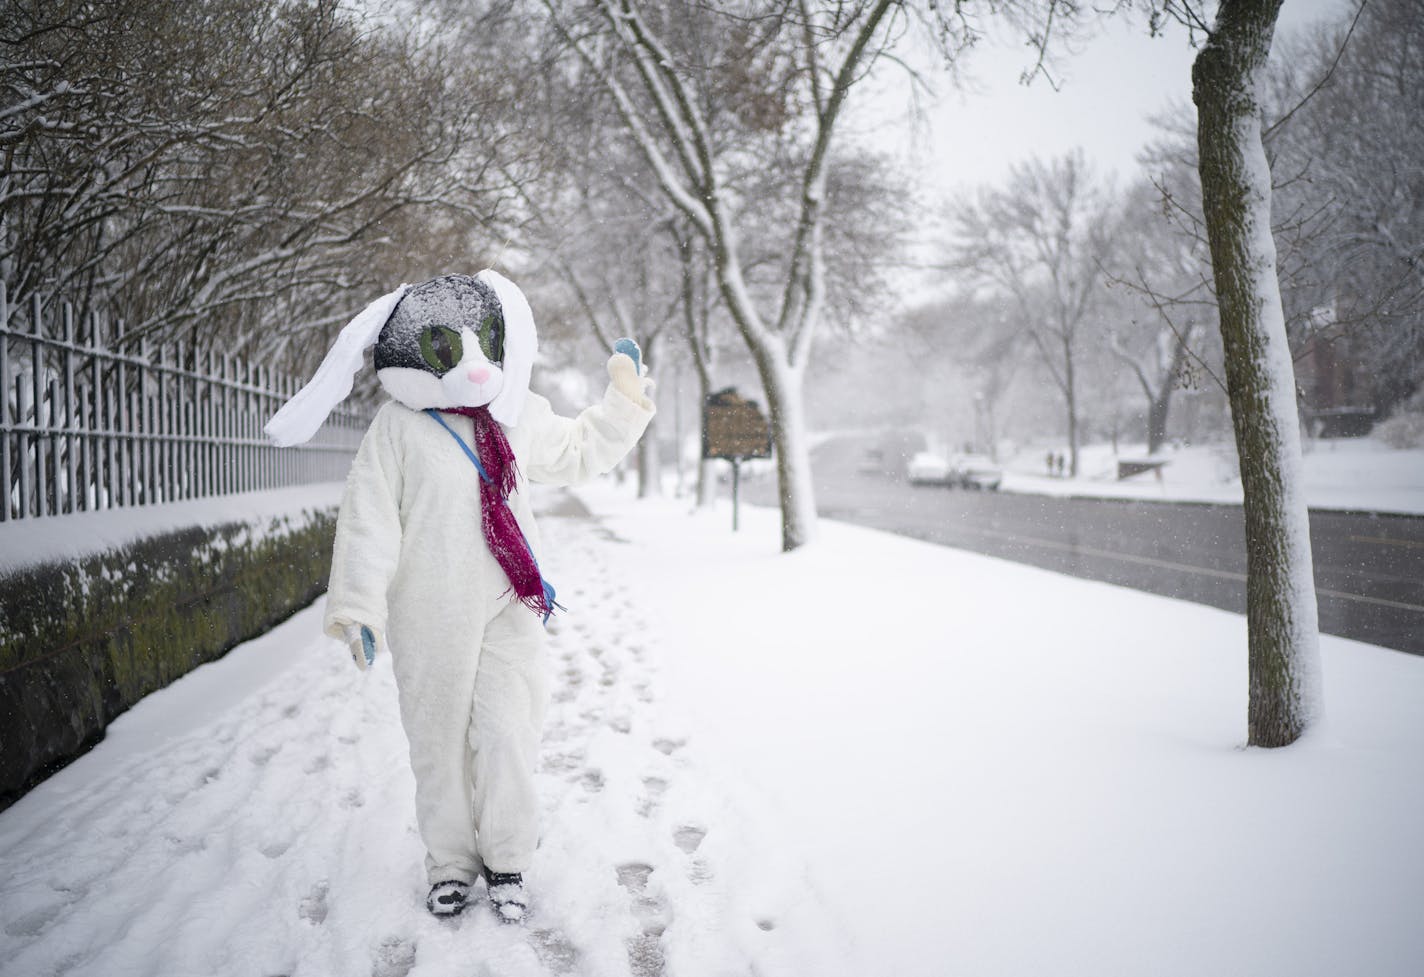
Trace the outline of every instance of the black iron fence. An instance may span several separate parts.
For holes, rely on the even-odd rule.
[[[300,386],[294,379],[262,366],[173,344],[154,345],[125,337],[123,321],[95,313],[77,317],[71,303],[34,297],[14,308],[0,282],[0,488],[0,521],[199,498],[252,490],[343,479],[370,418],[366,412],[342,405],[306,446],[276,449],[265,437],[261,426]]]

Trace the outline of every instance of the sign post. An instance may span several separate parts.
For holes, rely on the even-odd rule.
[[[769,458],[772,452],[770,425],[768,419],[762,415],[756,402],[741,398],[734,389],[730,387],[708,395],[704,401],[702,424],[702,455],[704,459],[722,458],[731,462],[733,477],[733,531],[739,529],[739,486],[741,461],[750,458]]]

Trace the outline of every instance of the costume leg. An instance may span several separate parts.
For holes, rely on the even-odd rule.
[[[479,635],[475,633],[470,644],[432,642],[416,648],[391,650],[398,688],[402,722],[409,741],[411,764],[415,779],[417,824],[427,851],[426,866],[430,883],[452,880],[472,883],[481,873],[472,814],[472,793],[468,747],[470,716],[478,663]]]
[[[470,737],[472,756],[474,820],[480,853],[486,866],[494,872],[524,872],[529,868],[538,838],[538,805],[534,775],[549,692],[544,631],[538,616],[518,603],[510,603],[486,627],[475,685]]]

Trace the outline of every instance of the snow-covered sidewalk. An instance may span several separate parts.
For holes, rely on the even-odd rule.
[[[540,786],[545,803],[544,830],[532,880],[537,906],[527,930],[502,926],[481,906],[453,923],[426,914],[422,850],[414,826],[413,789],[388,661],[363,676],[352,668],[343,648],[320,635],[321,601],[264,636],[148,698],[114,724],[104,742],[0,815],[0,973],[9,977],[52,975],[195,977],[239,975],[638,975],[746,972],[753,964],[765,974],[836,973],[839,939],[807,885],[795,852],[775,851],[758,833],[767,818],[732,769],[703,762],[681,719],[661,706],[657,664],[670,645],[647,630],[637,586],[608,559],[621,546],[570,497],[548,494],[541,525],[554,557],[547,568],[572,612],[550,625],[556,689],[545,736]]]
[[[1121,481],[1117,477],[1118,454],[1105,444],[1085,445],[1080,454],[1081,475],[1077,478],[1050,478],[1043,473],[1042,453],[1034,450],[1022,452],[1006,466],[1002,489],[1025,494],[1228,504],[1240,504],[1243,496],[1233,444],[1226,443],[1164,450],[1156,459],[1166,463],[1158,474],[1142,473]],[[1424,515],[1424,448],[1394,449],[1370,437],[1307,441],[1301,468],[1307,502],[1312,508]],[[1147,460],[1145,445],[1123,453],[1122,460]]]
[[[776,553],[776,513],[748,508],[735,536],[726,509],[690,517],[680,501],[636,502],[609,484],[580,492],[542,496],[550,575],[571,611],[551,629],[557,688],[543,749],[544,835],[531,879],[537,907],[526,930],[501,926],[482,907],[451,923],[427,916],[411,786],[388,661],[362,677],[319,631],[319,606],[146,700],[114,726],[107,741],[0,816],[0,973],[123,975],[722,975],[1405,974],[1424,973],[1424,836],[1417,828],[1424,809],[1424,660],[1339,639],[1324,638],[1328,723],[1287,751],[1244,750],[1245,640],[1241,617],[844,525],[823,522],[820,542],[788,556]]]

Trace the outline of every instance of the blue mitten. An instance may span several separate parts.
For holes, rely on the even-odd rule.
[[[365,625],[349,624],[342,630],[352,656],[353,661],[360,670],[365,671],[374,663],[377,645],[376,639],[372,630]]]
[[[653,382],[645,375],[639,346],[630,338],[621,338],[614,343],[614,351],[608,362],[607,367],[612,386],[634,403],[649,411],[655,409],[648,396]]]
[[[640,347],[633,339],[625,337],[616,340],[613,346],[613,351],[629,356],[633,361],[635,369],[637,375],[641,376],[642,372],[641,355]]]

